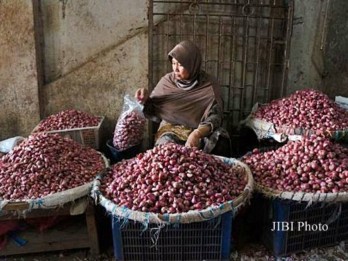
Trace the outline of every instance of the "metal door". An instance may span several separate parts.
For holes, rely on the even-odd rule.
[[[185,39],[193,40],[202,50],[203,60],[203,69],[217,78],[222,88],[224,99],[224,125],[233,137],[240,120],[244,119],[250,112],[252,107],[256,102],[265,103],[271,100],[285,95],[288,64],[289,49],[293,12],[293,0],[149,0],[149,89],[153,88],[164,74],[172,70],[166,54],[179,42]]]

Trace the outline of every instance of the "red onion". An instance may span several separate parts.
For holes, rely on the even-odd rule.
[[[329,132],[348,129],[348,111],[340,107],[326,95],[316,90],[307,89],[309,90],[300,90],[296,92],[288,97],[275,100],[264,106],[260,106],[253,116],[275,124],[276,127],[285,126],[293,129],[300,128],[307,130],[317,131],[318,133]]]
[[[255,181],[262,185],[276,190],[285,191],[320,192],[348,192],[348,184],[346,176],[348,172],[348,149],[338,144],[331,142],[329,139],[317,136],[303,137],[302,140],[290,142],[276,150],[263,152],[255,150],[250,154],[243,157],[243,161],[248,164],[253,174]],[[317,156],[317,151],[323,151],[320,161]]]
[[[0,171],[0,199],[14,200],[17,199],[33,199],[45,196],[86,184],[87,183],[93,181],[96,174],[105,168],[105,164],[100,154],[92,148],[84,147],[78,143],[70,139],[64,138],[58,134],[48,134],[41,132],[30,136],[18,145],[11,151],[1,158]]]
[[[133,146],[140,144],[143,137],[145,126],[146,121],[144,116],[141,111],[134,110],[132,111],[125,111],[120,117],[116,125],[113,138],[113,144],[116,149],[122,151],[127,149]]]
[[[124,160],[114,165],[106,177],[102,180],[101,191],[104,196],[112,200],[116,204],[120,206],[125,206],[134,210],[145,211],[149,211],[157,213],[179,213],[191,210],[201,209],[220,204],[233,199],[240,195],[246,186],[246,178],[245,169],[237,165],[234,167],[226,164],[221,160],[213,156],[194,148],[190,148],[170,143],[171,144],[160,145],[152,149],[140,154],[136,157],[128,160]],[[204,174],[205,178],[201,179]]]
[[[53,115],[48,116],[48,117],[41,121],[35,129],[34,132],[47,131],[60,130],[77,128],[90,127],[97,126],[100,122],[101,118],[96,116],[91,115],[85,112],[80,111],[73,109],[69,110],[65,110]]]

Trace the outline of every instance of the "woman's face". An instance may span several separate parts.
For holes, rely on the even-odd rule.
[[[178,80],[185,80],[189,79],[189,72],[174,58],[172,58],[172,68],[175,75],[175,78]]]

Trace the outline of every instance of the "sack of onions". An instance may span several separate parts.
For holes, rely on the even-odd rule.
[[[337,143],[332,142],[330,139],[313,135],[309,137],[303,137],[299,140],[289,142],[285,145],[275,150],[262,152],[256,149],[251,153],[244,156],[241,160],[249,166],[253,174],[255,182],[255,189],[268,196],[300,201],[317,202],[315,201],[332,202],[343,202],[348,200],[348,149]]]
[[[133,158],[119,162],[113,165],[102,175],[98,176],[93,185],[92,196],[110,213],[115,216],[140,222],[144,224],[153,223],[169,224],[174,223],[187,223],[198,222],[214,218],[228,211],[237,211],[239,207],[246,203],[250,197],[253,189],[253,180],[250,170],[247,165],[235,159],[219,157],[207,154],[197,149],[185,147],[177,144],[170,143],[158,146],[139,154]]]
[[[285,136],[298,135],[308,136],[312,134],[321,135],[332,138],[336,140],[348,141],[348,111],[341,107],[326,95],[317,90],[307,89],[297,91],[290,96],[271,101],[269,104],[261,105],[256,104],[253,109],[252,112],[244,122],[246,126],[252,128],[255,132],[259,139],[272,138],[283,143]]]
[[[63,205],[65,203],[73,201],[89,194],[96,175],[108,167],[108,162],[102,154],[91,148],[85,147],[71,139],[65,138],[57,134],[51,134],[40,132],[31,135],[14,148],[7,154],[1,158],[0,171],[0,211],[8,204],[20,202],[25,203],[31,208],[50,208]]]
[[[146,119],[143,110],[143,106],[133,97],[128,94],[124,95],[124,102],[122,111],[117,121],[114,132],[113,137],[112,144],[115,149],[119,152],[121,152],[134,147],[141,144],[144,135],[145,129]]]

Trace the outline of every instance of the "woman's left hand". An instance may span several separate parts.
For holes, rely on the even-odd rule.
[[[192,132],[191,132],[185,144],[186,147],[196,147],[198,148],[200,144],[201,135],[200,135],[199,131],[195,130]]]

